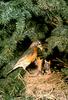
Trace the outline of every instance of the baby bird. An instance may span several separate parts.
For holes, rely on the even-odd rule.
[[[50,61],[46,61],[46,58],[44,61],[44,71],[45,71],[47,75],[51,74],[51,69],[50,68],[51,62]]]
[[[40,41],[36,41],[32,43],[28,49],[29,50],[26,50],[22,56],[17,62],[14,66],[14,69],[13,67],[12,71],[8,72],[11,73],[13,70],[14,70],[20,67],[22,67],[26,72],[26,68],[33,62],[37,59],[38,49],[39,47],[42,52],[43,48],[42,45]]]

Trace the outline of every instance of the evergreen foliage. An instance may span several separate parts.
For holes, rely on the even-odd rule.
[[[47,42],[48,46],[47,47],[47,51],[46,49],[43,56],[46,58],[49,55],[53,53],[53,49],[56,47],[58,48],[59,52],[64,52],[65,54],[63,57],[63,59],[68,59],[68,1],[66,0],[0,0],[0,78],[1,78],[6,75],[9,70],[12,69],[12,68],[14,64],[21,55],[28,47],[28,40],[31,44],[32,41],[38,40],[38,39],[42,41]],[[15,90],[12,91],[18,94],[20,88],[20,84],[15,84],[14,82],[14,86],[9,87],[9,83],[7,81],[7,88],[9,89],[7,92],[9,92],[13,89],[18,88]],[[7,95],[11,94],[10,97],[11,99],[11,96],[16,96],[16,94],[7,93]],[[26,48],[24,47],[24,43],[25,39],[27,43]],[[7,98],[8,96],[6,98],[5,100],[7,100],[10,98]],[[6,91],[3,90],[2,91],[6,93]],[[0,90],[1,93],[1,91],[3,85]],[[6,89],[5,85],[4,88]],[[15,74],[18,75],[18,74],[19,73]],[[0,81],[3,82],[3,80]],[[13,83],[12,81],[11,83]],[[15,81],[16,83],[16,80]]]

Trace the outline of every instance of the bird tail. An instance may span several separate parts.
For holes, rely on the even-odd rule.
[[[7,75],[7,76],[15,70],[19,68],[23,68],[26,72],[25,68],[26,70],[26,67],[31,63],[28,62],[26,63],[20,64],[16,64],[13,68],[13,69],[8,72]]]
[[[7,76],[20,67],[15,68],[17,67],[15,67],[7,73]]]
[[[7,73],[7,76],[17,69],[22,67],[20,66],[14,66],[14,68]]]

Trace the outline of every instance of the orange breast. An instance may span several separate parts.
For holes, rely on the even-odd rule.
[[[32,62],[36,59],[37,55],[37,48],[34,48],[33,52],[31,52],[33,53],[29,55],[28,58],[29,61]]]

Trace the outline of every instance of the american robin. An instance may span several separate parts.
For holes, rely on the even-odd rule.
[[[37,60],[37,61],[38,69],[42,69],[39,67],[41,67],[41,63],[42,63],[40,59],[39,58],[37,59],[38,53],[38,49],[39,47],[42,52],[43,48],[42,45],[40,41],[36,41],[32,43],[28,49],[29,50],[26,50],[22,56],[17,62],[14,66],[14,69],[13,67],[12,71],[9,72],[10,74],[13,70],[14,70],[20,67],[22,67],[26,72],[26,69],[30,64],[36,60]]]

